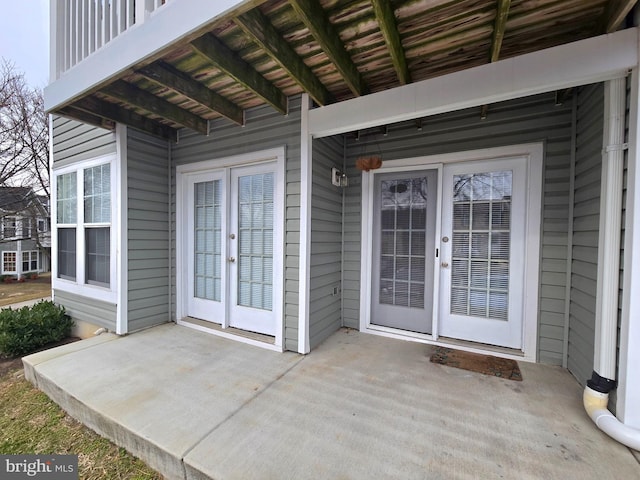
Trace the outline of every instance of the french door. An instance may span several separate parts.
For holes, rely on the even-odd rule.
[[[275,336],[278,323],[274,307],[281,297],[281,288],[275,273],[281,268],[282,254],[273,246],[282,244],[282,227],[275,210],[277,173],[275,161],[262,164],[214,170],[187,176],[185,183],[186,218],[184,235],[186,251],[186,315],[218,324]]]
[[[526,238],[526,157],[512,159],[445,165],[443,175],[443,200],[440,271],[441,287],[439,332],[441,336],[518,349],[522,347],[522,341]]]
[[[435,255],[435,239],[437,192],[437,169],[413,172],[395,172],[375,175],[373,208],[375,213],[373,220],[372,299],[371,324],[421,333],[431,333],[433,309],[433,278]]]
[[[530,158],[525,155],[492,160],[448,162],[413,168],[402,167],[389,171],[380,170],[367,175],[365,183],[369,194],[370,221],[362,226],[370,231],[371,253],[366,282],[370,289],[368,328],[382,328],[456,339],[517,349],[524,349],[524,323],[527,316],[533,321],[530,305],[535,294],[525,295],[525,288],[537,289],[537,274],[527,271],[537,268],[532,254],[539,244],[539,226],[535,225],[539,212],[528,211],[531,192],[540,189],[528,177]]]

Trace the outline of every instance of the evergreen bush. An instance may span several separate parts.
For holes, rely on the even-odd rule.
[[[73,321],[70,316],[65,313],[64,307],[55,305],[52,301],[42,301],[30,307],[23,307],[17,310],[7,309],[0,310],[0,352],[9,356],[18,356],[28,354],[35,351],[49,343],[58,341],[70,336]]]

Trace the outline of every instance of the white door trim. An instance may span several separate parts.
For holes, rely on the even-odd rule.
[[[525,246],[525,295],[523,305],[523,353],[498,351],[478,345],[464,345],[455,347],[474,352],[489,353],[505,357],[534,362],[537,356],[539,270],[542,202],[542,184],[544,143],[525,144],[394,160],[385,160],[382,168],[373,172],[363,172],[362,180],[361,265],[360,288],[360,330],[368,333],[437,345],[446,345],[438,339],[438,323],[435,312],[433,333],[429,335],[403,331],[371,325],[370,320],[371,299],[370,282],[372,271],[371,253],[372,249],[373,199],[373,174],[377,173],[430,168],[439,168],[439,185],[442,184],[442,165],[456,162],[499,159],[517,156],[525,156],[529,158],[527,165],[527,179],[529,190],[526,207],[528,212],[526,229],[528,241]],[[434,313],[439,307],[439,278],[434,278]],[[442,201],[442,195],[438,195],[439,200],[436,238],[440,237]],[[439,270],[435,269],[434,276],[439,277]]]
[[[192,324],[180,321],[186,316],[189,291],[188,260],[184,254],[187,250],[188,234],[187,222],[188,218],[188,178],[205,172],[268,162],[276,162],[276,181],[274,213],[275,217],[274,248],[274,292],[278,292],[276,296],[279,300],[274,302],[273,310],[277,323],[274,345],[255,341],[239,336],[235,336],[226,332],[219,332],[214,329],[209,330],[198,328],[225,337],[231,337],[242,342],[260,346],[270,349],[282,350],[284,343],[284,262],[285,242],[284,238],[285,218],[285,165],[286,153],[284,147],[272,149],[182,165],[176,166],[176,315],[177,323],[192,327]],[[225,321],[223,327],[229,322]]]

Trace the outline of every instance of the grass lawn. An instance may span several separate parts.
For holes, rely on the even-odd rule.
[[[151,469],[140,460],[98,435],[70,417],[44,394],[36,389],[24,378],[20,359],[0,359],[0,454],[70,454],[79,456],[79,478],[87,480],[118,479],[163,479],[161,475]]]
[[[51,296],[51,278],[50,273],[44,273],[34,280],[27,280],[23,283],[14,282],[10,283],[0,282],[0,307],[1,307],[25,301],[47,297]]]

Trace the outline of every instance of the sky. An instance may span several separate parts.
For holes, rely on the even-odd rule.
[[[14,65],[16,72],[24,73],[27,83],[33,87],[43,88],[48,84],[49,68],[49,0],[0,0],[0,56]]]

